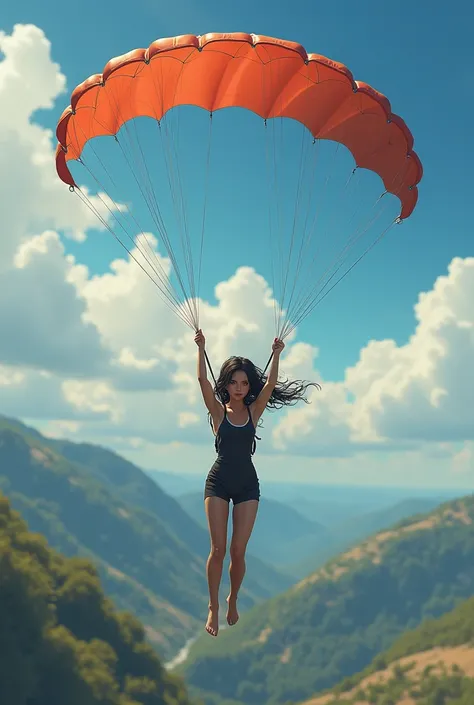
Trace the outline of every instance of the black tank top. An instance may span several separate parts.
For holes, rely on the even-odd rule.
[[[218,429],[215,440],[215,448],[218,455],[217,461],[225,463],[230,462],[233,464],[251,461],[251,457],[255,451],[255,440],[256,434],[249,407],[247,407],[248,413],[248,419],[246,423],[242,425],[235,425],[228,419],[226,407],[224,405],[224,417]]]

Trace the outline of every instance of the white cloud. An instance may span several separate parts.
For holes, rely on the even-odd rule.
[[[71,399],[67,397],[64,386],[65,382],[55,375],[44,371],[40,371],[23,368],[14,368],[0,365],[0,413],[13,417],[41,420],[48,420],[55,419],[65,421],[74,420],[83,421],[97,418],[97,412],[83,404],[72,404]],[[73,380],[72,384],[83,384],[82,382]],[[110,418],[110,411],[104,415]],[[99,419],[105,414],[102,410]]]
[[[19,244],[33,234],[51,229],[60,230],[70,237],[82,240],[90,227],[101,228],[96,218],[67,188],[58,178],[55,169],[53,132],[34,123],[34,114],[38,109],[52,108],[55,99],[65,91],[66,81],[57,64],[51,61],[50,44],[41,29],[32,25],[16,25],[11,35],[0,33],[0,50],[4,55],[0,63],[0,172],[3,176],[0,194],[0,211],[2,215],[0,245],[0,269],[10,266],[12,258]],[[91,200],[101,212],[105,212],[100,199],[92,195]]]
[[[34,114],[39,109],[52,108],[56,98],[65,91],[66,80],[58,65],[51,60],[49,42],[40,29],[32,25],[16,25],[11,35],[0,33],[0,50],[4,53],[0,63],[0,105],[9,107],[0,111],[0,173],[4,176],[0,193],[0,211],[2,215],[0,245],[0,320],[2,324],[0,343],[0,361],[11,366],[26,367],[53,372],[64,377],[83,378],[102,377],[113,381],[117,387],[126,390],[170,387],[170,373],[174,368],[166,361],[153,356],[144,359],[134,350],[109,347],[106,325],[100,330],[88,316],[87,303],[81,295],[80,284],[87,271],[64,254],[64,248],[56,231],[60,230],[66,235],[81,241],[90,227],[100,228],[99,220],[58,180],[54,163],[53,133],[34,122]],[[37,384],[28,377],[17,390],[22,395],[25,383]],[[90,196],[94,205],[100,207],[99,197]],[[58,380],[52,380],[56,391],[62,389]],[[45,408],[58,409],[55,401]]]
[[[370,355],[362,356],[355,367],[347,371],[346,380],[348,389],[356,394],[352,426],[355,432],[362,435],[373,432],[382,437],[393,439],[411,439],[419,441],[454,441],[474,438],[474,418],[472,414],[472,401],[474,394],[474,307],[468,303],[474,301],[474,258],[454,258],[449,267],[447,275],[439,277],[430,292],[420,294],[415,310],[417,325],[415,332],[406,345],[398,347],[391,341],[372,343]],[[360,394],[362,379],[367,384],[364,393]]]
[[[94,381],[85,382],[71,379],[63,382],[62,389],[65,399],[78,414],[85,414],[102,415],[116,423],[121,419],[122,411],[118,405],[115,392],[106,382],[98,383]]]
[[[122,348],[117,358],[111,362],[116,371],[113,376],[113,381],[116,388],[125,391],[137,391],[164,390],[172,387],[172,376],[175,370],[175,365],[165,359],[160,359],[156,357],[138,358],[130,348]]]
[[[151,284],[134,261],[118,261],[113,263],[110,272],[88,279],[86,270],[82,269],[78,278],[78,286],[88,305],[88,319],[95,324],[111,347],[122,350],[123,359],[136,360],[140,354],[140,366],[150,372],[154,369],[150,361],[160,361],[157,374],[161,368],[176,387],[169,389],[144,384],[142,388],[135,386],[134,394],[118,395],[122,410],[123,433],[135,436],[141,436],[151,442],[163,442],[173,439],[195,443],[205,442],[212,445],[212,437],[196,379],[196,347],[193,341],[193,333],[182,325],[154,293]],[[206,336],[208,354],[216,377],[223,361],[232,354],[247,355],[263,368],[268,359],[274,334],[273,325],[273,304],[267,282],[250,267],[241,267],[228,281],[220,283],[215,290],[216,304],[200,301],[201,324]],[[283,372],[289,375],[316,374],[311,365],[315,350],[305,343],[292,346],[290,342],[282,362]],[[134,350],[123,348],[127,341],[133,340]],[[116,434],[115,427],[109,431]]]
[[[50,43],[40,29],[33,25],[16,25],[10,35],[0,31],[0,50],[5,54],[0,66],[0,90],[4,98],[8,100],[8,110],[1,110],[0,125],[3,131],[5,127],[17,130],[31,130],[30,116],[39,108],[53,108],[56,96],[65,90],[66,80],[58,65],[52,62],[50,56]]]
[[[300,444],[308,452],[323,453],[325,443],[335,446],[343,456],[350,446],[354,454],[361,444],[396,448],[396,443],[447,442],[474,438],[474,418],[472,414],[472,401],[474,394],[474,309],[468,302],[474,301],[474,258],[454,258],[449,267],[448,274],[438,278],[430,292],[420,294],[415,310],[417,325],[415,332],[405,345],[397,346],[394,340],[372,341],[361,351],[358,362],[346,371],[344,381],[336,384],[323,383],[323,393],[313,395],[313,406],[288,412],[274,431],[276,441],[283,447]]]
[[[31,25],[16,25],[11,35],[0,33],[0,49],[3,53],[0,66],[0,172],[3,178],[0,193],[1,230],[0,245],[0,319],[3,327],[0,341],[0,360],[4,363],[56,372],[63,375],[94,376],[106,373],[108,353],[102,345],[100,335],[95,327],[84,320],[85,304],[68,278],[73,262],[64,257],[64,250],[54,227],[79,240],[90,226],[98,227],[96,219],[60,182],[55,172],[52,132],[34,123],[34,113],[39,109],[53,107],[55,98],[65,90],[65,77],[50,57],[50,44],[40,29]]]
[[[452,472],[458,475],[462,475],[466,481],[474,481],[474,443],[470,442],[464,444],[461,450],[452,457],[451,468]]]
[[[86,376],[96,376],[105,373],[108,355],[102,344],[96,327],[84,321],[85,303],[77,295],[76,287],[67,281],[71,265],[64,255],[64,250],[57,234],[51,231],[47,231],[21,244],[14,258],[14,266],[0,273],[0,286],[2,293],[0,300],[0,320],[2,324],[2,334],[0,338],[0,358],[4,363],[58,372],[65,375]]]
[[[155,352],[164,344],[173,345],[175,338],[183,333],[183,325],[178,319],[166,306],[160,297],[157,289],[140,268],[134,260],[128,256],[127,260],[117,259],[110,262],[109,271],[104,274],[90,277],[87,268],[79,267],[73,275],[80,294],[87,302],[87,319],[100,329],[105,341],[114,350],[128,349],[138,357],[146,357]],[[157,253],[161,266],[169,273],[170,266],[168,260]],[[149,244],[156,251],[156,239],[147,234]],[[144,235],[137,237],[139,247],[143,245]],[[136,248],[132,250],[132,255],[140,259],[139,252]]]
[[[351,408],[346,398],[346,393],[342,384],[324,383],[321,391],[313,391],[309,396],[310,405],[294,409],[289,409],[285,415],[279,416],[279,422],[273,431],[273,439],[277,448],[288,452],[301,450],[309,455],[314,454],[321,456],[346,455],[351,444],[349,423]]]
[[[54,372],[64,377],[87,378],[102,377],[111,380],[117,389],[127,391],[170,388],[176,366],[166,359],[153,356],[139,358],[130,347],[111,349],[106,331],[100,330],[93,320],[88,309],[88,302],[80,293],[80,281],[87,271],[83,266],[76,266],[74,258],[65,256],[64,248],[56,232],[47,231],[23,242],[16,251],[12,268],[0,272],[0,286],[5,295],[0,300],[0,318],[3,334],[0,340],[0,359],[7,364]],[[117,320],[126,331],[128,322],[123,320],[123,298],[119,294],[115,300]]]

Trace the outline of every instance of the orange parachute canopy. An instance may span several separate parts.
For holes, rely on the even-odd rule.
[[[315,139],[334,141],[345,145],[351,152],[357,165],[377,173],[383,181],[386,190],[401,200],[400,218],[405,219],[413,212],[418,198],[417,186],[422,176],[422,166],[413,148],[413,137],[403,120],[392,112],[389,100],[367,84],[356,81],[346,66],[316,54],[308,54],[300,44],[264,36],[241,33],[211,33],[203,36],[185,35],[157,40],[146,49],[137,49],[109,61],[101,74],[91,76],[73,91],[70,106],[63,113],[57,125],[58,146],[55,160],[59,177],[72,187],[76,186],[67,161],[79,159],[87,141],[101,135],[115,135],[124,123],[136,117],[147,116],[160,120],[171,108],[181,105],[194,105],[212,113],[226,107],[246,108],[265,119],[280,117],[292,118],[307,127]]]

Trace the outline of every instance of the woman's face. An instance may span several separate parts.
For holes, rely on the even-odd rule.
[[[243,370],[239,370],[233,373],[231,381],[227,387],[227,390],[231,399],[238,400],[243,400],[249,391],[249,383],[247,375]]]

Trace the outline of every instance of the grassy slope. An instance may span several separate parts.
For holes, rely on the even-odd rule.
[[[374,705],[381,705],[388,703],[408,705],[424,702],[445,705],[465,701],[467,705],[474,702],[474,596],[460,603],[456,608],[437,619],[427,620],[417,628],[404,634],[386,651],[376,657],[370,666],[360,673],[344,681],[330,692],[307,700],[302,705],[357,705],[368,702]]]

